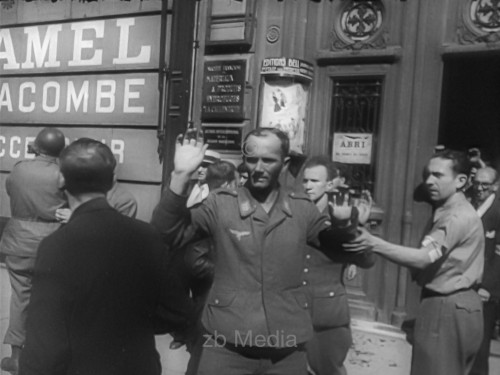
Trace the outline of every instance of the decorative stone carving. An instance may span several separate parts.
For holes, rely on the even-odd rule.
[[[266,34],[266,40],[270,43],[272,44],[277,42],[279,40],[280,36],[280,27],[275,25],[272,25],[268,27]]]
[[[385,11],[382,1],[364,1],[362,2],[350,0],[343,6],[335,21],[334,27],[331,36],[331,50],[345,50],[378,49],[385,48],[387,44],[387,33],[383,31],[382,26],[384,22],[384,17]]]
[[[500,41],[500,0],[469,0],[464,4],[462,24],[457,30],[458,41],[462,44],[491,43],[496,43]]]

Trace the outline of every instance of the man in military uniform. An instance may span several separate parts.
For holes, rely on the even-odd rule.
[[[5,371],[17,372],[18,362],[25,339],[25,329],[26,311],[31,291],[31,281],[38,245],[42,239],[59,228],[60,224],[55,215],[56,210],[66,203],[65,195],[59,188],[59,167],[56,159],[66,144],[63,133],[55,128],[44,128],[37,136],[30,150],[35,154],[35,158],[21,161],[16,164],[6,181],[6,191],[10,198],[11,217],[6,226],[0,242],[0,252],[6,256],[5,261],[9,274],[12,291],[10,305],[10,319],[4,342],[12,347],[12,353],[10,357],[3,358],[1,362],[1,368]]]
[[[352,213],[357,211],[349,207],[338,208],[335,213],[345,226],[342,230],[334,231],[328,222],[328,217],[320,213],[306,195],[288,192],[280,186],[278,180],[289,151],[289,141],[286,135],[277,129],[259,128],[250,132],[245,139],[243,151],[245,164],[249,173],[249,179],[243,188],[218,190],[199,206],[189,211],[186,207],[186,195],[190,176],[202,161],[207,146],[198,138],[185,136],[177,142],[170,187],[153,213],[153,223],[162,233],[167,243],[176,247],[203,238],[212,237],[214,241],[214,279],[201,319],[206,333],[198,371],[199,375],[214,375],[265,374],[302,375],[306,373],[306,357],[304,345],[312,336],[312,324],[308,309],[310,302],[307,287],[302,284],[308,270],[304,265],[306,254],[306,244],[319,248],[324,244],[330,244],[334,252],[343,233],[346,240],[353,238],[356,227],[345,225],[353,222]]]
[[[419,249],[389,243],[364,231],[348,248],[354,250],[367,246],[373,246],[373,251],[398,264],[411,268],[414,272],[413,276],[422,288],[421,302],[416,319],[411,370],[411,375],[445,375],[449,374],[464,375],[469,374],[480,346],[483,334],[482,302],[476,290],[482,276],[484,259],[484,235],[481,220],[462,192],[469,174],[469,165],[466,155],[458,151],[446,150],[433,155],[424,171],[424,182],[428,198],[434,209],[433,217]]]
[[[309,365],[316,375],[343,375],[348,374],[343,364],[352,343],[348,300],[345,288],[342,282],[343,272],[347,264],[341,262],[341,259],[333,259],[328,254],[311,249],[306,256],[306,265],[309,269],[307,279],[303,281],[310,287],[312,298],[311,312],[314,330],[313,338],[306,345]],[[329,207],[328,193],[333,193],[342,183],[339,170],[329,158],[325,156],[311,157],[305,164],[303,175],[303,187],[305,192],[315,204],[319,211],[327,214]],[[373,253],[362,253],[358,262],[359,265],[365,268],[371,267],[374,263]],[[364,223],[368,219],[369,211],[369,203],[360,212],[359,222]]]

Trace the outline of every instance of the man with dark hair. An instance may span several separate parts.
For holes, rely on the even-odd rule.
[[[498,175],[496,170],[491,167],[482,167],[477,170],[472,180],[472,198],[471,202],[481,218],[483,224],[485,237],[485,251],[484,274],[478,292],[483,301],[484,334],[482,343],[470,375],[489,375],[489,362],[491,338],[494,330],[496,320],[500,318],[500,201],[497,196],[498,182]]]
[[[467,181],[469,170],[466,155],[457,151],[447,150],[434,154],[428,163],[423,175],[424,183],[428,198],[434,209],[433,217],[419,249],[392,244],[374,236],[363,230],[361,236],[350,245],[345,245],[347,249],[356,250],[369,246],[373,246],[373,251],[396,263],[410,268],[417,283],[422,287],[422,298],[416,320],[411,371],[411,375],[422,375],[469,374],[481,343],[483,328],[482,303],[476,289],[481,280],[484,260],[484,235],[481,220],[470,203],[466,199],[462,190]]]
[[[65,374],[98,375],[159,375],[161,371],[158,353],[155,348],[155,313],[158,304],[161,281],[161,267],[164,250],[161,237],[150,225],[124,216],[109,206],[105,196],[113,183],[114,156],[106,145],[92,139],[84,138],[74,142],[63,151],[60,157],[61,183],[65,190],[72,213],[69,222],[41,242],[33,279],[33,290],[28,312],[26,344],[21,356],[19,375],[44,374],[48,375]]]
[[[179,246],[202,238],[211,237],[214,241],[214,279],[201,320],[206,333],[198,371],[198,375],[241,374],[257,373],[264,374],[302,375],[306,373],[306,359],[304,344],[312,337],[312,325],[308,310],[310,302],[308,290],[302,283],[308,271],[304,264],[307,243],[317,248],[323,245],[326,251],[335,251],[338,247],[338,233],[347,233],[344,237],[353,238],[356,227],[349,226],[353,207],[340,207],[335,213],[345,226],[335,233],[327,222],[329,218],[321,214],[305,195],[288,192],[279,185],[279,175],[288,157],[289,143],[287,136],[277,129],[260,128],[250,132],[245,139],[243,149],[245,165],[250,175],[246,186],[235,189],[221,189],[210,195],[203,204],[191,210],[186,209],[186,194],[190,176],[202,161],[207,145],[195,137],[179,137],[176,147],[170,187],[154,211],[152,222],[162,233],[167,243]]]
[[[306,257],[306,265],[309,269],[308,275],[305,281],[311,290],[312,298],[311,313],[314,330],[313,338],[306,345],[309,365],[316,375],[346,375],[346,370],[343,364],[352,342],[349,307],[346,291],[342,281],[342,276],[346,265],[341,259],[332,257],[327,254],[310,249]],[[341,184],[339,171],[335,164],[326,156],[317,156],[309,159],[304,165],[303,180],[303,187],[305,192],[317,207],[320,212],[327,214],[329,207],[329,199],[328,194],[333,194]],[[374,263],[373,254],[362,253],[357,263],[364,268],[371,267]],[[363,213],[359,219],[363,224],[368,219],[369,209],[368,205]]]
[[[127,190],[118,183],[116,158],[114,158],[114,165],[113,184],[110,190],[106,194],[107,201],[112,207],[122,214],[130,217],[135,218],[137,214],[137,202],[134,196]],[[61,208],[56,211],[56,217],[63,223],[67,223],[71,215],[71,210],[68,208]]]
[[[25,328],[26,312],[30,297],[32,274],[40,241],[60,227],[60,223],[56,216],[56,211],[67,203],[64,194],[59,188],[59,167],[56,159],[65,145],[65,139],[63,133],[55,128],[48,127],[41,130],[38,134],[33,144],[29,146],[30,151],[35,154],[35,158],[21,161],[16,164],[6,180],[6,191],[10,198],[11,217],[7,223],[0,242],[0,253],[6,255],[5,262],[9,275],[12,291],[11,295],[9,324],[5,337],[4,342],[12,347],[12,356],[3,358],[1,362],[1,367],[3,371],[17,372],[19,357],[25,341]]]
[[[238,186],[244,186],[247,181],[249,176],[248,175],[248,171],[247,171],[244,163],[243,162],[239,164],[237,168],[238,178]]]
[[[208,166],[207,171],[206,182],[209,188],[209,191],[222,187],[226,187],[236,181],[236,167],[232,163],[225,161],[218,161]]]

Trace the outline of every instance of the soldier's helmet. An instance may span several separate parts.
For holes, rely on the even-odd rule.
[[[34,153],[39,154],[44,154],[49,156],[58,157],[61,152],[65,146],[65,138],[63,133],[59,129],[55,128],[48,127],[41,130],[38,134],[32,146],[31,147]]]

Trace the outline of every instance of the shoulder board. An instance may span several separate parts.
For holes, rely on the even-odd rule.
[[[298,199],[310,201],[310,199],[305,193],[297,192],[293,192],[293,191],[288,193],[288,196],[293,199]]]
[[[219,188],[214,190],[213,189],[213,193],[217,195],[230,195],[236,197],[237,197],[238,193],[237,193],[236,189],[224,188]]]

